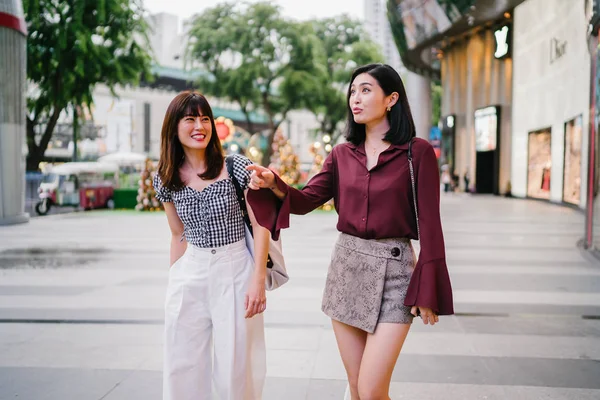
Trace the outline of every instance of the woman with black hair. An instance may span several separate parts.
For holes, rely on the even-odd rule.
[[[168,107],[162,127],[160,157],[157,174],[153,180],[157,199],[163,202],[171,234],[169,277],[165,305],[163,400],[210,400],[214,398],[213,389],[220,400],[261,400],[266,370],[266,363],[263,312],[266,308],[265,281],[269,239],[269,232],[257,223],[249,206],[248,211],[254,234],[254,260],[246,246],[244,216],[237,199],[234,178],[243,191],[247,189],[250,173],[244,168],[252,162],[243,156],[235,155],[232,160],[232,176],[228,171],[210,105],[204,96],[196,92],[186,91],[177,95]]]
[[[326,160],[320,173],[313,177],[302,191],[287,185],[269,169],[254,165],[247,167],[252,172],[250,189],[269,188],[277,198],[279,211],[268,224],[275,236],[280,229],[289,227],[289,213],[306,214],[333,197],[339,217],[337,228],[341,233],[334,249],[323,296],[322,309],[331,319],[339,349],[347,374],[352,400],[389,399],[389,388],[393,370],[414,316],[420,316],[426,325],[438,323],[438,316],[453,314],[452,290],[446,264],[439,205],[439,171],[433,147],[426,141],[415,137],[415,128],[402,80],[396,71],[388,65],[372,64],[355,69],[347,93],[348,104],[347,143],[336,146]],[[258,205],[254,206],[258,221],[266,221],[272,208]],[[417,262],[410,240],[420,238],[421,251]]]

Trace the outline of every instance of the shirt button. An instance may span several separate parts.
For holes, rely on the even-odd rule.
[[[214,249],[212,250],[211,251],[212,254],[216,254],[216,250]]]
[[[364,223],[366,220],[366,218],[363,217],[362,220]]]

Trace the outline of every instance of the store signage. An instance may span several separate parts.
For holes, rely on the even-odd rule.
[[[562,41],[558,39],[554,38],[552,38],[550,42],[550,62],[551,64],[566,54],[567,42],[568,41]]]
[[[509,51],[509,26],[504,26],[494,32],[496,45],[496,49],[494,54],[495,58],[499,59],[504,57],[508,55]]]

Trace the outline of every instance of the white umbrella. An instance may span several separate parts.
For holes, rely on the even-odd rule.
[[[122,166],[129,165],[136,165],[144,163],[148,157],[145,154],[132,152],[115,152],[98,158],[98,162],[107,162],[116,163]]]

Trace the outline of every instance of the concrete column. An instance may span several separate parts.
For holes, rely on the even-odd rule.
[[[407,72],[405,81],[405,85],[408,99],[411,109],[415,125],[417,137],[418,137],[428,140],[431,126],[431,121],[432,107],[430,79],[411,72]]]
[[[0,225],[28,222],[29,214],[24,212],[25,202],[25,145],[26,127],[25,123],[26,113],[26,28],[21,0],[0,0]]]

